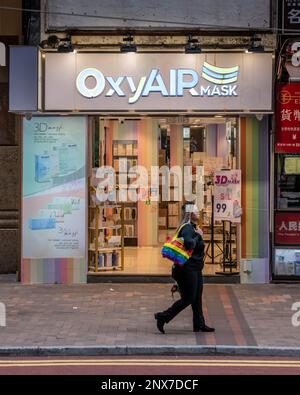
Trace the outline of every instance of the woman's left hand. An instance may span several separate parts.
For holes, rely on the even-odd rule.
[[[203,237],[203,232],[201,228],[199,227],[197,227],[196,232],[197,233],[202,237]]]

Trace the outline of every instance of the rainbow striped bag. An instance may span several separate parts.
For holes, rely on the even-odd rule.
[[[184,242],[183,238],[178,238],[179,233],[182,228],[187,224],[185,223],[179,227],[177,231],[173,237],[169,236],[163,246],[161,252],[163,257],[168,259],[172,261],[174,263],[183,266],[188,259],[189,259],[192,254],[193,250],[187,250],[184,246]]]

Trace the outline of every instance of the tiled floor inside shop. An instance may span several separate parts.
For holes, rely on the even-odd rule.
[[[166,275],[170,274],[171,262],[161,257],[161,247],[126,247],[125,250],[124,269],[124,273],[129,274],[157,274]],[[213,265],[208,261],[205,265],[204,270],[204,274],[209,275],[213,275],[217,271],[221,270],[221,267],[219,263]],[[216,251],[217,254],[217,248]]]
[[[124,252],[124,271],[115,271],[113,272],[109,271],[100,273],[106,275],[116,274],[149,275],[170,275],[171,262],[161,257],[161,249],[164,241],[165,241],[168,234],[173,234],[175,230],[160,230],[159,237],[159,246],[153,247],[125,247]],[[215,255],[215,263],[211,264],[211,259],[208,257],[205,258],[204,275],[214,275],[216,271],[222,270],[221,262],[222,260],[221,247],[222,249],[221,237],[220,239],[220,243],[216,244],[214,249]],[[211,256],[211,250],[209,249],[209,253]],[[207,240],[206,245],[207,247],[208,241]]]

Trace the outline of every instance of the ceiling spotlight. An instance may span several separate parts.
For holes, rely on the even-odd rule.
[[[199,43],[198,39],[192,38],[192,35],[189,35],[189,37],[187,43],[185,47],[185,53],[188,54],[192,54],[201,53],[202,51],[201,47]]]
[[[60,53],[69,53],[74,51],[74,48],[71,42],[69,41],[63,41],[61,40],[57,48],[57,51]]]
[[[253,36],[251,39],[249,47],[247,48],[245,52],[248,53],[263,53],[264,51],[264,47],[260,44],[261,38],[257,38],[256,36]]]
[[[137,51],[137,47],[135,43],[133,41],[133,36],[129,33],[123,39],[123,41],[124,42],[120,47],[120,51],[123,53],[135,52]]]

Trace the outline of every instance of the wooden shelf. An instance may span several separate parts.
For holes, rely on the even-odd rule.
[[[123,226],[119,225],[117,225],[115,226],[99,227],[98,230],[111,229],[119,229]],[[96,229],[95,227],[89,227],[89,229],[93,230],[97,230]]]
[[[129,155],[123,154],[125,155],[113,155],[113,159],[116,158],[136,159],[138,158],[138,155]]]
[[[90,269],[92,269],[96,270],[95,266],[89,266],[88,274],[96,275],[100,273],[99,272],[108,271],[121,270],[121,266],[113,266],[105,267],[101,267],[99,268],[98,266],[98,272],[95,271],[90,271]]]
[[[102,247],[104,248],[98,247],[98,252],[106,252],[121,251],[122,249],[122,247]],[[93,248],[89,248],[89,251],[91,251],[95,252],[95,247]]]
[[[119,205],[104,205],[90,206],[90,205],[87,207],[95,209],[96,208],[102,208],[100,209],[105,208],[121,208],[121,206]]]

